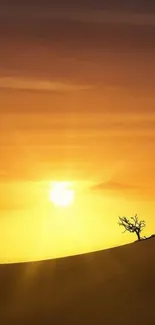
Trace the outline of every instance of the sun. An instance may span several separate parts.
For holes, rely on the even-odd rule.
[[[57,182],[53,183],[51,188],[50,191],[50,200],[57,206],[62,207],[66,207],[70,206],[73,202],[74,201],[75,193],[74,189],[71,187],[71,183],[67,182]]]

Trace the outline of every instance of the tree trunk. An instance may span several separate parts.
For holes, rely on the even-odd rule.
[[[136,232],[139,242],[141,240],[140,233],[141,232]]]

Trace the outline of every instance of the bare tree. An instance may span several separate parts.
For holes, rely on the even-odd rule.
[[[124,232],[128,231],[132,233],[136,233],[136,234],[138,238],[138,240],[141,240],[141,236],[140,235],[143,229],[146,225],[145,221],[139,221],[137,215],[134,215],[136,216],[130,218],[130,220],[125,217],[119,217],[119,225],[124,227],[125,228]]]

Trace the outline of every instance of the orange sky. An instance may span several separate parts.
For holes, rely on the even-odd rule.
[[[154,62],[155,48],[155,26],[154,21],[155,11],[145,13],[139,7],[139,12],[133,9],[129,11],[120,7],[119,12],[114,11],[110,8],[102,8],[99,12],[89,7],[84,12],[80,6],[77,12],[74,7],[69,11],[35,7],[5,9],[0,10],[0,28],[2,35],[2,50],[0,54],[0,146],[1,155],[0,166],[0,235],[2,239],[0,249],[0,261],[20,260],[60,256],[108,247],[133,240],[134,236],[123,235],[117,224],[118,215],[133,215],[138,212],[139,217],[146,220],[148,225],[146,233],[154,232],[155,226],[154,216],[155,208],[154,202],[155,188],[155,168],[154,164],[155,154],[154,148],[155,142],[155,66]],[[75,204],[67,210],[56,210],[49,201],[49,183],[53,180],[69,180],[75,182],[76,194]]]

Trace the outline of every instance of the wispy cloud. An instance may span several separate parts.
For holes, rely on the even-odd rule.
[[[93,186],[92,189],[92,190],[107,191],[107,190],[110,191],[115,191],[134,190],[138,188],[137,186],[132,185],[124,183],[121,183],[113,181],[110,181],[106,182],[102,182]]]
[[[65,12],[65,11],[61,13],[57,13],[57,18],[62,19],[66,18],[67,19],[84,22],[101,23],[113,23],[137,25],[155,26],[155,15],[154,13],[150,14],[144,13],[137,13],[122,11],[117,11],[95,10],[89,10],[86,12],[82,12],[84,11],[78,12],[78,11],[70,13]]]
[[[1,6],[0,15],[12,17],[16,17],[21,16],[25,18],[33,19],[37,19],[42,20],[40,19],[68,20],[97,23],[119,23],[137,25],[142,25],[155,26],[155,12],[151,13],[137,12],[122,10],[113,10],[111,9],[107,10],[99,8],[99,10],[90,8],[90,5],[86,10],[82,10],[82,8],[75,8],[77,9],[70,8],[70,10],[67,8],[63,8],[63,10],[53,8],[53,10],[48,10],[51,9],[47,6],[42,7],[24,6],[13,7],[10,11],[8,6]]]
[[[83,85],[67,83],[50,81],[48,80],[39,80],[22,78],[10,77],[1,77],[0,80],[0,88],[3,89],[9,89],[28,90],[38,90],[58,92],[67,92],[81,90],[86,90],[90,88],[90,86],[88,85]]]
[[[116,182],[112,180],[111,180],[107,182],[102,182],[95,185],[91,187],[91,190],[95,192],[108,194],[109,195],[117,197],[124,197],[127,199],[137,200],[140,199],[144,199],[152,201],[154,197],[155,189],[155,187],[152,183],[152,186],[147,185],[147,187],[144,183],[144,186],[120,182]]]

